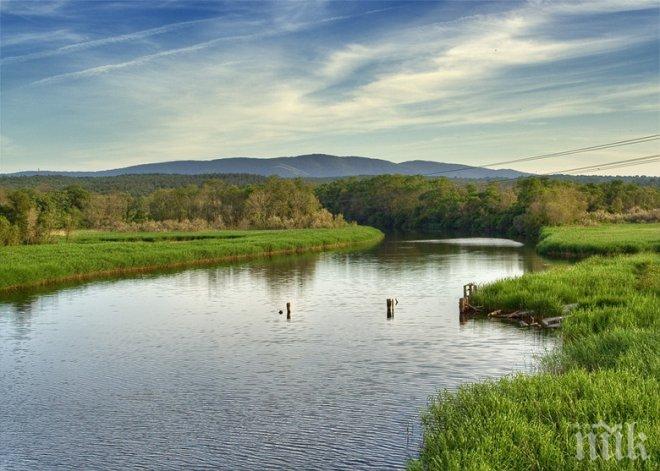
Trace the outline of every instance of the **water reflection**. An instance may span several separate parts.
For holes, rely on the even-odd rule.
[[[395,239],[369,249],[259,259],[248,262],[50,288],[6,296],[0,303],[0,392],[4,408],[0,420],[0,456],[9,467],[116,468],[120,467],[321,468],[381,469],[400,468],[419,447],[420,433],[418,417],[427,397],[441,388],[454,388],[463,383],[532,368],[535,356],[553,344],[553,338],[495,322],[475,321],[459,324],[457,300],[466,281],[483,282],[542,268],[545,262],[524,248],[412,243]],[[386,320],[385,298],[397,297],[400,301],[393,319]],[[276,312],[288,301],[293,301],[293,316],[290,323]]]

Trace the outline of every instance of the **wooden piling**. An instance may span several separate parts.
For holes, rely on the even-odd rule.
[[[472,309],[470,303],[470,299],[473,294],[477,292],[477,285],[474,283],[469,283],[463,286],[463,297],[459,299],[459,314],[465,314],[469,313]]]
[[[286,303],[287,319],[291,319],[291,302],[288,302]]]
[[[395,300],[392,298],[387,298],[386,302],[387,312],[387,318],[391,318],[394,316],[394,312]]]
[[[476,293],[477,289],[477,285],[474,283],[469,283],[463,286],[463,290],[464,298],[468,298],[475,293]]]

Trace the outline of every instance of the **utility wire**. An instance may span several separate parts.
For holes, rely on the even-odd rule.
[[[471,166],[464,168],[441,171],[424,174],[426,176],[430,176],[463,171],[502,165],[506,164],[524,162],[549,158],[576,154],[630,145],[642,143],[660,139],[660,134],[654,134],[636,138],[618,141],[597,145],[557,152],[537,155],[505,161],[495,162],[475,167]]]
[[[613,162],[608,164],[604,164],[593,166],[564,170],[557,172],[552,172],[555,174],[565,174],[577,171],[584,172],[590,172],[600,170],[608,170],[617,168],[630,167],[660,161],[660,154],[656,154],[636,159],[630,159],[626,161]]]
[[[608,170],[617,168],[630,167],[634,166],[641,165],[641,163],[634,163],[632,164],[624,164],[616,166],[602,168],[602,170]],[[660,158],[657,159],[651,160],[643,163],[645,163],[660,162]],[[601,170],[600,168],[597,168],[586,171],[588,173],[594,171]]]
[[[566,173],[575,171],[586,172],[601,170],[607,170],[619,168],[635,166],[660,161],[660,153],[646,156],[639,157],[606,163],[569,169],[558,171],[549,172],[541,174],[533,174],[529,177],[538,176],[546,176],[566,174]],[[491,183],[512,182],[516,180],[515,178],[506,178],[508,179],[491,180],[487,180],[487,183]]]
[[[607,167],[614,166],[618,167],[618,164],[627,164],[625,166],[631,166],[630,163],[635,163],[635,165],[639,165],[655,161],[660,157],[660,153],[646,156],[635,158],[628,159],[606,163],[575,168],[553,172],[543,174],[543,175],[556,174],[560,174],[577,171],[588,171],[591,169],[599,169]]]

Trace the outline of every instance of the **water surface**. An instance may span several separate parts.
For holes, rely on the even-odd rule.
[[[97,282],[0,299],[0,469],[146,468],[301,469],[399,469],[418,452],[420,441],[419,413],[437,390],[534,367],[536,356],[552,346],[554,338],[494,321],[459,322],[457,302],[465,282],[484,282],[544,268],[544,262],[524,247],[477,245],[428,243],[390,239],[376,248],[271,258],[221,266]],[[399,300],[394,319],[386,319],[385,298],[394,296]],[[294,306],[291,320],[277,313],[289,300]]]

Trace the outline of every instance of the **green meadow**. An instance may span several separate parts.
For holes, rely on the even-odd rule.
[[[650,251],[660,252],[660,223],[649,223],[645,224],[608,224],[593,226],[567,226],[547,227],[542,229],[537,249],[540,254],[549,256],[562,257],[583,257],[593,255],[629,254]]]
[[[585,254],[597,247],[615,252],[627,247],[643,253],[608,257],[596,256],[570,266],[559,266],[548,271],[500,281],[481,288],[474,297],[474,304],[490,310],[531,309],[546,316],[559,315],[565,304],[578,304],[561,325],[561,347],[543,358],[539,373],[532,375],[520,375],[464,386],[453,392],[445,391],[433,400],[423,416],[424,442],[419,458],[408,465],[412,470],[493,470],[568,469],[572,470],[657,469],[660,452],[660,271],[653,225],[642,225],[638,234],[635,226],[584,228],[581,236],[578,228],[559,228],[546,231],[546,236],[579,254]],[[588,427],[603,420],[607,425],[631,424],[646,437],[642,442],[648,459],[642,460],[639,448],[634,449],[633,460],[628,453],[628,442],[624,441],[622,459],[614,457],[615,438],[609,440],[610,456],[604,459],[601,437],[597,444],[597,459],[590,460],[588,443],[583,441],[585,457],[578,459],[576,431],[589,432]]]
[[[75,279],[191,264],[209,263],[236,258],[264,255],[322,250],[378,241],[384,236],[379,230],[362,226],[347,226],[333,229],[312,229],[228,231],[148,233],[129,233],[82,231],[67,239],[63,237],[51,244],[8,246],[0,248],[0,291]]]

